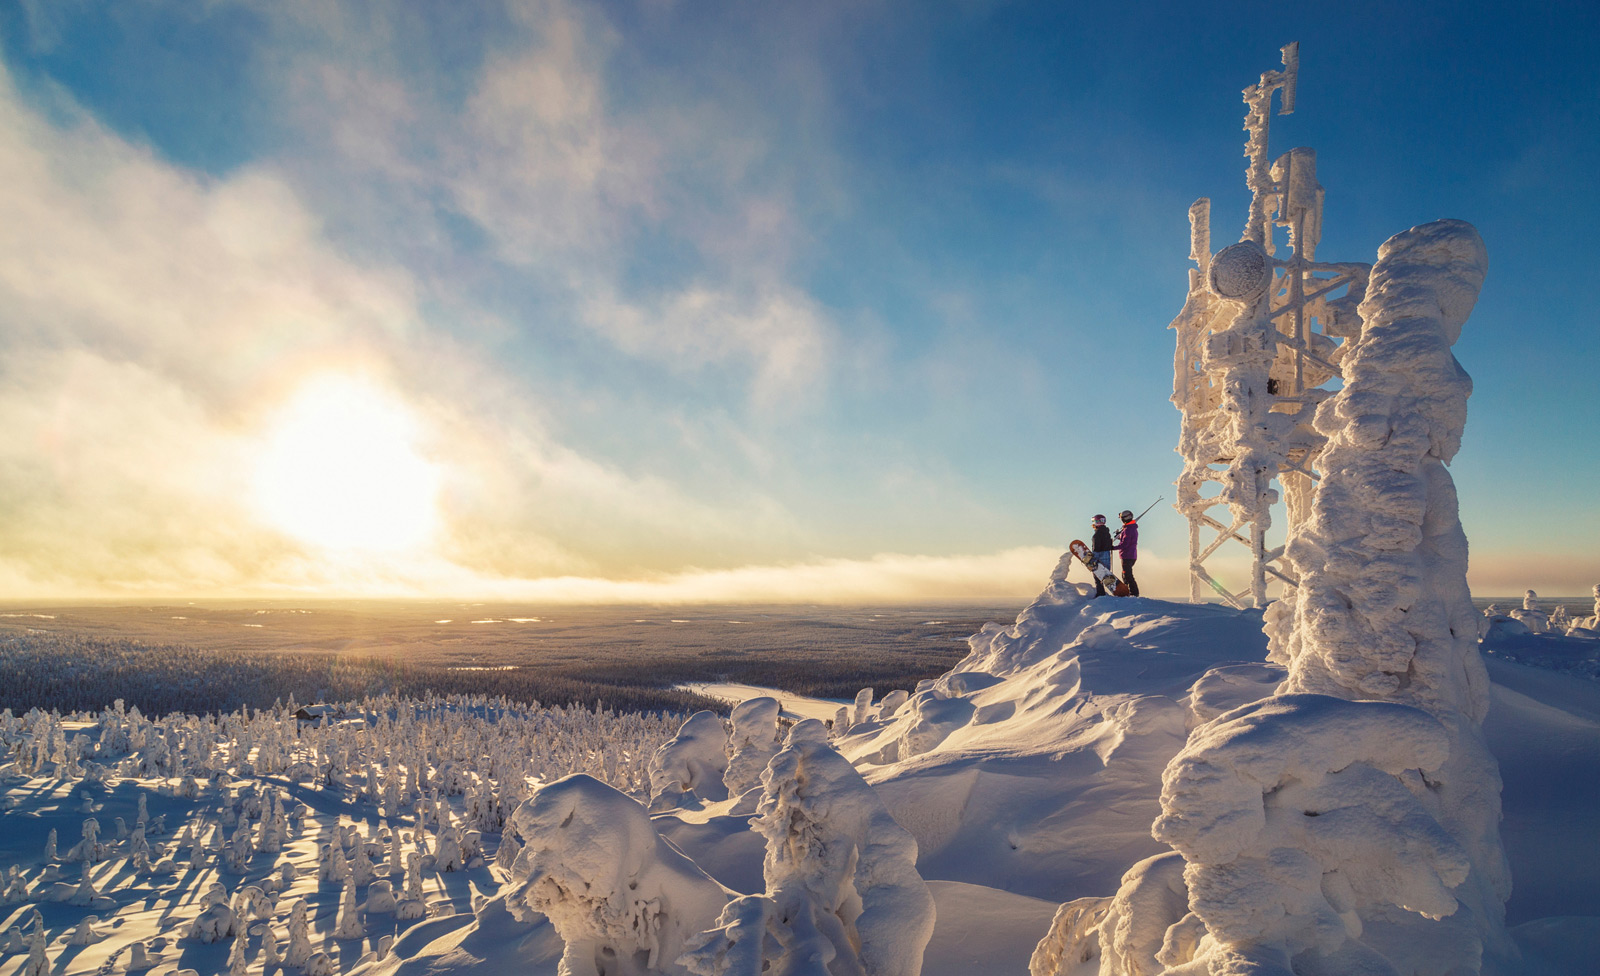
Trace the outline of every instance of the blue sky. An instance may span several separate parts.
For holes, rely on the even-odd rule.
[[[978,3],[57,3],[38,0],[0,7],[0,206],[11,214],[0,243],[0,417],[13,437],[0,487],[14,516],[0,535],[0,578],[14,594],[441,592],[584,598],[834,598],[1027,594],[1092,515],[1170,497],[1178,467],[1168,324],[1186,293],[1187,205],[1211,196],[1216,248],[1244,226],[1241,90],[1297,39],[1303,55],[1296,114],[1274,120],[1273,150],[1314,146],[1327,199],[1321,258],[1370,261],[1387,236],[1439,216],[1473,221],[1490,249],[1490,278],[1455,353],[1476,383],[1464,446],[1454,465],[1479,593],[1584,593],[1600,575],[1594,380],[1599,324],[1585,285],[1600,248],[1600,85],[1589,68],[1600,32],[1594,5],[1343,4],[1320,7]],[[340,434],[371,448],[370,500],[390,476],[431,486],[422,508],[379,516],[350,500],[380,543],[329,542],[278,503],[261,504],[267,456],[300,474],[317,465],[281,445],[292,416],[355,397],[379,426]],[[1151,589],[1180,592],[1185,528],[1164,503],[1143,522]],[[326,471],[285,495],[312,507],[347,491]]]

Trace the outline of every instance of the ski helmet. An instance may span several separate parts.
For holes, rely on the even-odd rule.
[[[1097,514],[1092,519],[1092,524],[1097,525],[1104,525],[1106,522],[1106,516]]]
[[[1124,510],[1119,513],[1119,518],[1124,521],[1128,521],[1132,520],[1134,516],[1131,510]]]

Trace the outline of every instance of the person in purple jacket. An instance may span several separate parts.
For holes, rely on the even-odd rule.
[[[1121,559],[1122,577],[1128,587],[1130,595],[1135,597],[1139,596],[1139,588],[1133,573],[1134,564],[1137,558],[1137,550],[1138,532],[1137,523],[1131,510],[1124,510],[1118,514],[1123,526],[1115,534]]]

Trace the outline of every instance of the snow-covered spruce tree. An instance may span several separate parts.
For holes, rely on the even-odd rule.
[[[1550,631],[1550,616],[1539,604],[1539,597],[1533,589],[1526,589],[1522,607],[1511,611],[1510,616],[1524,625],[1531,633],[1540,634]]]
[[[513,813],[512,824],[525,846],[511,873],[507,904],[513,915],[525,921],[536,913],[546,915],[566,945],[558,969],[561,976],[596,976],[602,970],[615,976],[684,972],[675,964],[688,938],[711,926],[731,894],[660,837],[643,805],[586,774],[575,774],[542,787]]]
[[[1600,584],[1595,584],[1593,588],[1594,603],[1592,616],[1574,618],[1567,630],[1568,636],[1592,639],[1600,639]]]
[[[1183,855],[1190,918],[1172,920],[1156,959],[1174,973],[1479,973],[1484,955],[1508,952],[1502,917],[1510,879],[1498,836],[1500,774],[1479,732],[1490,694],[1477,643],[1477,618],[1466,582],[1467,546],[1447,465],[1460,446],[1471,382],[1450,352],[1483,282],[1487,256],[1473,227],[1450,219],[1410,229],[1382,245],[1360,312],[1365,327],[1344,361],[1344,387],[1317,408],[1316,425],[1328,438],[1308,519],[1288,543],[1288,556],[1301,581],[1291,603],[1278,604],[1267,616],[1271,656],[1290,671],[1278,695],[1224,714],[1195,730],[1163,774],[1162,813],[1152,832]],[[1099,930],[1104,963],[1110,930],[1123,923],[1114,910]]]
[[[353,878],[347,878],[342,891],[338,910],[334,937],[340,939],[357,939],[364,938],[366,934],[365,927],[358,908],[356,898],[356,885]]]
[[[767,892],[730,905],[714,928],[695,939],[683,962],[692,972],[753,976],[763,973],[860,973],[866,976],[918,976],[935,921],[934,901],[916,869],[916,840],[893,820],[875,791],[828,742],[828,729],[818,720],[797,723],[763,775],[763,794],[754,828],[766,838],[764,870]],[[749,968],[751,959],[768,967]]]
[[[726,751],[727,736],[721,718],[711,711],[699,711],[686,720],[676,736],[658,748],[651,759],[649,777],[653,809],[676,805],[691,790],[700,799],[715,801],[726,799],[728,792],[723,778],[728,762]]]
[[[279,952],[279,945],[278,940],[269,923],[263,927],[261,938],[261,945],[260,958],[262,962],[262,972],[266,974],[277,968],[281,968],[282,958]]]
[[[852,726],[863,724],[869,719],[871,706],[874,696],[874,688],[861,688],[855,697],[851,721]]]
[[[36,922],[28,940],[28,958],[20,972],[24,976],[50,976],[51,966],[47,955],[45,935],[42,926],[35,915]]]
[[[227,961],[229,976],[245,976],[249,965],[246,953],[247,939],[246,933],[242,929],[233,939]]]
[[[761,774],[780,747],[779,715],[781,710],[780,703],[771,697],[756,697],[742,702],[731,711],[731,729],[727,744],[728,757],[725,780],[729,796],[736,797],[761,785]]]
[[[303,968],[315,949],[310,940],[310,927],[307,907],[304,900],[298,900],[290,907],[287,924],[288,946],[283,961],[288,968]]]

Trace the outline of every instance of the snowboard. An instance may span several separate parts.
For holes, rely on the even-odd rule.
[[[1101,581],[1108,591],[1117,596],[1125,597],[1130,595],[1129,587],[1111,571],[1110,567],[1099,562],[1086,544],[1080,540],[1074,540],[1069,547],[1070,551],[1088,568],[1097,581]]]

